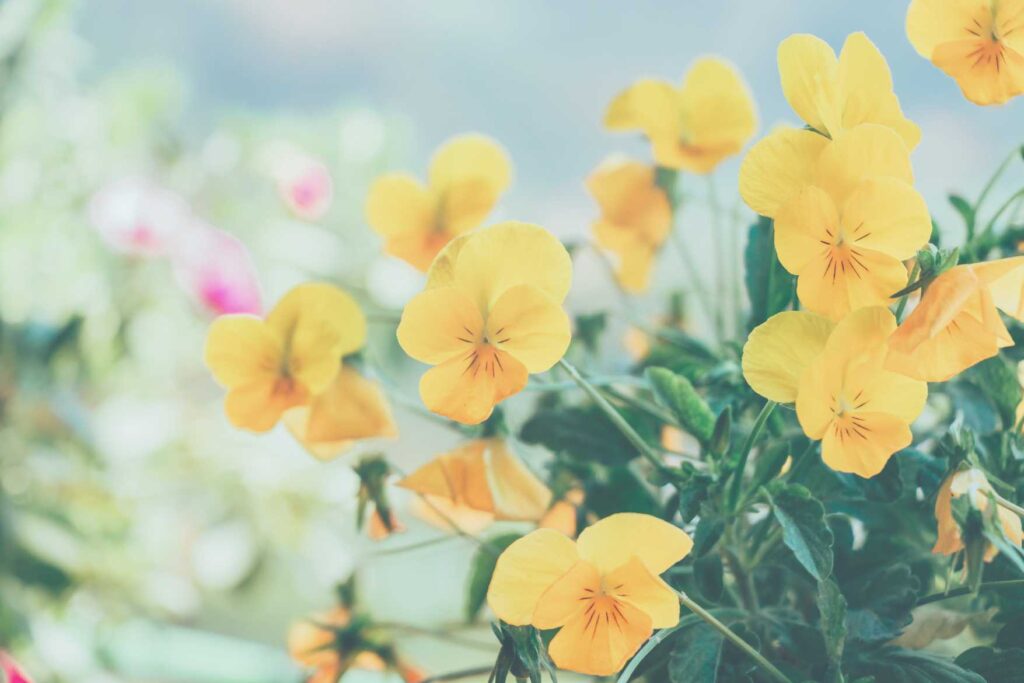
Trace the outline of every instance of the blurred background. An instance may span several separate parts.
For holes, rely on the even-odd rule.
[[[400,623],[400,644],[409,661],[438,673],[492,661],[488,627],[459,628],[462,645],[416,633],[460,622],[472,545],[458,539],[397,554],[392,550],[439,535],[397,505],[409,531],[376,544],[355,530],[355,457],[319,464],[283,431],[257,437],[230,428],[223,416],[220,392],[200,362],[205,330],[215,312],[269,308],[292,285],[315,278],[338,282],[377,310],[397,312],[422,279],[405,263],[380,255],[379,240],[363,222],[363,198],[374,176],[396,169],[424,175],[432,150],[454,134],[478,130],[502,142],[515,164],[515,183],[492,218],[538,222],[569,242],[586,242],[596,211],[582,180],[604,157],[622,152],[647,160],[646,143],[602,130],[603,109],[616,92],[643,75],[679,80],[694,57],[713,52],[734,62],[749,83],[759,110],[761,132],[794,118],[780,92],[774,55],[779,42],[793,32],[811,32],[839,47],[848,32],[864,30],[888,58],[904,110],[924,132],[914,158],[919,184],[941,229],[959,238],[947,192],[975,196],[1022,130],[1021,105],[981,109],[962,99],[955,83],[913,52],[903,29],[904,1],[880,0],[844,3],[807,0],[632,2],[452,1],[396,4],[363,0],[0,0],[0,646],[10,647],[38,681],[172,681],[253,683],[302,680],[285,652],[285,634],[292,621],[332,606],[335,585],[357,573],[362,604],[378,619]],[[741,247],[740,229],[753,219],[736,195],[737,158],[711,178],[684,178],[683,228],[694,254],[708,253],[717,240]],[[659,311],[664,292],[680,288],[679,263],[665,255],[650,295],[621,305],[599,258],[581,251],[569,306],[577,315],[627,305],[634,316]],[[462,438],[398,405],[400,439],[358,447],[411,469]],[[125,221],[141,203],[157,207],[154,225],[184,221],[202,227],[184,263],[159,258],[161,234],[126,234]],[[371,345],[407,396],[416,397],[417,366],[403,360],[388,323],[371,328]],[[706,209],[711,196],[734,209],[727,225],[714,226]],[[320,190],[325,176],[334,189],[329,201],[312,207],[303,192]],[[594,363],[624,366],[623,348],[610,348]],[[208,272],[209,254],[221,254],[224,270]],[[353,672],[347,680],[381,680],[378,674]]]

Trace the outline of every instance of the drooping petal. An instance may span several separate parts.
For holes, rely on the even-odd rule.
[[[810,263],[819,260],[839,233],[839,214],[838,209],[828,194],[816,186],[807,186],[795,197],[783,206],[776,216],[774,240],[778,257],[783,266],[791,273],[798,274]]]
[[[987,286],[996,307],[1018,320],[1024,321],[1024,256],[1019,256],[988,262],[974,264],[970,266],[981,282]]]
[[[813,132],[801,129],[783,128],[773,132],[755,144],[748,152],[741,165],[739,179],[739,187],[741,195],[747,205],[760,215],[774,217],[783,206],[799,193],[801,189],[813,183],[819,158],[824,150],[830,145],[828,138]]]
[[[494,502],[495,519],[536,521],[543,517],[551,503],[552,493],[526,466],[520,459],[509,450],[504,440],[498,439],[487,439],[488,446],[484,452],[487,480]]]
[[[467,355],[482,339],[484,323],[480,311],[469,296],[456,287],[446,286],[426,290],[417,295],[405,306],[396,334],[399,344],[409,356],[424,363],[436,364]]]
[[[822,459],[833,470],[856,474],[865,478],[873,477],[883,469],[892,455],[911,444],[912,435],[908,424],[896,416],[881,413],[857,412],[858,421],[841,421],[837,419],[826,431],[822,440]]]
[[[890,128],[876,124],[867,123],[859,125],[836,136],[833,144],[827,146],[820,155],[816,184],[826,190],[840,207],[853,191],[866,179],[877,176],[896,178],[912,185],[914,178],[908,150],[902,138]]]
[[[493,513],[495,509],[494,501],[489,484],[484,452],[488,447],[488,442],[484,440],[474,440],[458,448],[438,456],[398,482],[397,486],[425,495],[440,498],[484,512]]]
[[[497,299],[487,320],[485,335],[487,342],[510,354],[523,364],[531,374],[548,370],[563,356],[571,341],[570,322],[568,316],[558,304],[542,291],[531,285],[518,285],[508,289]]]
[[[584,611],[578,613],[562,627],[549,644],[549,654],[558,668],[594,676],[609,676],[619,671],[653,633],[650,617],[626,602],[617,602],[614,611],[609,607],[599,615],[595,614],[589,615]]]
[[[616,96],[607,110],[604,123],[606,128],[617,131],[640,130],[650,139],[663,138],[677,139],[681,136],[678,92],[671,83],[654,79],[642,79]]]
[[[493,208],[501,194],[511,182],[511,166],[506,152],[493,139],[477,134],[457,136],[445,144],[434,154],[429,171],[430,185],[438,197],[443,227],[449,234],[456,235],[480,225]]]
[[[827,318],[808,312],[787,311],[777,314],[751,332],[743,349],[742,364],[744,377],[754,391],[768,399],[782,403],[793,403],[796,399],[800,377],[807,366],[824,350],[826,341],[834,326]]]
[[[934,511],[937,523],[937,539],[932,549],[933,554],[949,555],[964,549],[958,524],[953,516],[951,486],[955,475],[949,475],[938,490]]]
[[[778,63],[783,92],[791,107],[807,124],[819,131],[837,133],[829,127],[829,118],[836,119],[827,111],[834,103],[836,82],[838,78],[838,61],[833,50],[826,42],[815,36],[807,34],[795,34],[783,40],[778,49]]]
[[[468,350],[466,354],[458,356],[436,366],[424,374],[420,382],[420,394],[426,406],[434,412],[464,424],[479,424],[490,416],[496,404],[522,390],[526,385],[529,373],[525,366],[510,354],[487,345],[482,345]]]
[[[204,350],[204,360],[214,377],[222,386],[231,387],[261,382],[271,382],[278,376],[283,353],[282,340],[272,329],[261,320],[252,315],[227,315],[218,317],[210,326]]]
[[[629,603],[649,616],[654,628],[668,628],[676,625],[679,620],[679,597],[671,587],[659,577],[655,575],[636,557],[631,557],[628,562],[604,576],[604,583],[610,594],[618,600]]]
[[[849,196],[843,208],[843,226],[846,237],[852,245],[881,252],[901,260],[911,259],[928,240],[933,229],[927,206],[920,194],[905,182],[894,178],[871,178],[860,184]]]
[[[602,574],[610,572],[622,565],[631,556],[636,556],[653,574],[660,574],[679,561],[688,554],[693,545],[692,539],[682,530],[670,523],[653,516],[635,513],[617,513],[603,519],[582,531],[577,542],[580,556],[595,565]]]
[[[498,558],[487,595],[488,604],[495,615],[507,623],[521,626],[531,624],[538,602],[545,591],[576,564],[578,557],[575,543],[559,532],[549,529],[538,529],[511,544]]]

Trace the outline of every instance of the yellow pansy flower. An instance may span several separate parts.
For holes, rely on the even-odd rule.
[[[921,139],[918,127],[904,116],[893,88],[892,76],[885,58],[865,34],[859,32],[849,35],[838,58],[827,43],[812,35],[802,34],[792,35],[781,43],[778,50],[778,63],[783,92],[791,107],[810,127],[832,138],[862,123],[874,123],[889,127],[899,134],[909,149],[913,149]]]
[[[902,260],[909,259],[927,242],[932,230],[927,204],[912,186],[913,174],[905,145],[892,130],[875,124],[865,124],[839,134],[832,143],[821,145],[822,137],[806,131],[777,131],[754,147],[741,168],[741,192],[753,209],[775,218],[775,245],[781,264],[798,277],[797,294],[803,307],[836,320],[859,307],[888,304],[892,294],[906,286],[908,274]]]
[[[330,460],[340,455],[356,442],[363,439],[397,437],[397,429],[388,401],[380,387],[351,367],[343,366],[335,378],[325,391],[311,399],[309,403],[289,410],[284,415],[284,422],[287,428],[310,453],[320,460]]]
[[[648,289],[655,256],[669,234],[672,224],[672,209],[665,191],[656,184],[656,168],[639,162],[615,160],[606,162],[589,176],[586,185],[601,208],[601,217],[592,225],[598,245],[616,254],[618,258],[616,276],[623,290],[634,293]]]
[[[204,356],[206,364],[218,382],[228,390],[225,402],[226,414],[233,425],[255,431],[267,431],[275,425],[286,410],[307,403],[311,398],[327,389],[338,374],[341,356],[354,352],[364,344],[366,336],[366,320],[357,303],[347,294],[328,284],[310,283],[295,287],[285,295],[264,320],[252,315],[227,315],[217,318],[211,326],[207,337]]]
[[[661,166],[702,174],[710,173],[723,160],[738,153],[756,131],[757,119],[753,101],[749,91],[734,67],[719,58],[705,57],[696,61],[687,73],[681,89],[663,80],[642,79],[615,97],[606,112],[605,127],[618,131],[639,130],[651,141],[655,161]]]
[[[895,317],[882,306],[857,309],[835,325],[823,317],[807,312],[785,312],[774,316],[752,332],[744,348],[742,364],[745,378],[754,390],[767,398],[781,402],[795,401],[798,420],[808,438],[822,441],[822,459],[834,470],[870,477],[881,471],[892,455],[913,442],[909,426],[923,410],[927,394],[927,384],[886,369],[887,339],[896,327]]]
[[[552,496],[551,491],[509,450],[505,441],[496,437],[474,440],[454,450],[438,456],[399,482],[398,486],[424,495],[431,499],[443,500],[455,507],[464,507],[487,514],[498,520],[538,520],[547,512]]]
[[[427,289],[412,299],[405,308],[397,331],[398,342],[409,356],[433,366],[420,380],[420,394],[426,406],[437,413],[466,424],[480,423],[489,417],[496,404],[523,389],[530,373],[547,371],[563,356],[570,342],[570,322],[561,305],[571,285],[572,267],[570,257],[560,242],[542,227],[523,223],[509,222],[466,235],[450,244],[436,259],[428,274]]]
[[[511,181],[511,164],[505,151],[492,139],[477,133],[452,138],[436,151],[430,164],[427,186],[408,174],[394,173],[378,178],[371,187],[366,205],[367,222],[385,241],[384,251],[425,272],[439,251],[455,237],[481,225]]]
[[[987,510],[993,490],[984,473],[976,467],[954,473],[945,480],[938,491],[935,507],[935,514],[937,522],[937,540],[932,550],[935,554],[949,555],[963,550],[964,546],[959,527],[953,515],[952,500],[967,494],[972,507],[983,512]],[[1006,538],[1020,547],[1024,539],[1021,518],[1009,510],[999,507],[997,513]],[[985,562],[991,562],[999,552],[995,545],[987,544],[984,556]]]
[[[579,509],[585,499],[585,492],[581,489],[573,489],[566,492],[562,498],[555,502],[538,522],[538,528],[553,529],[571,538],[577,537]]]
[[[1002,104],[1024,92],[1024,0],[911,0],[906,19],[907,36],[917,52],[956,80],[966,98],[979,105]]]
[[[1013,341],[999,314],[1000,309],[1019,320],[1024,320],[1024,257],[1014,257],[990,262],[957,266],[943,273],[928,286],[920,302],[890,339],[889,367],[909,376],[932,382],[946,381],[975,364],[998,353],[998,349],[1014,345]]]
[[[688,555],[694,543],[684,531],[654,516],[632,513],[619,513],[603,519],[583,531],[576,542],[551,529],[538,529],[510,545],[498,559],[488,593],[488,604],[498,617],[511,625],[531,625],[540,629],[560,629],[549,644],[549,654],[557,667],[589,675],[605,676],[617,673],[657,628],[673,627],[679,620],[678,595],[658,576]]]

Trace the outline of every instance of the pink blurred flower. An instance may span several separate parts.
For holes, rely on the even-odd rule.
[[[202,306],[215,314],[240,313],[260,314],[262,310],[261,292],[255,268],[247,249],[237,238],[223,231],[202,223],[197,224],[178,241],[171,257],[178,281]]]
[[[278,192],[287,206],[295,215],[305,220],[315,221],[324,216],[330,207],[333,197],[333,182],[328,169],[323,163],[300,152],[292,152],[282,156],[276,163],[274,174],[277,180]]]
[[[24,673],[12,657],[2,650],[0,650],[0,671],[4,676],[0,679],[9,683],[32,683],[31,679]]]
[[[103,239],[111,248],[119,252],[139,256],[159,256],[168,253],[171,243],[190,227],[191,211],[186,201],[178,195],[144,178],[129,176],[112,182],[95,194],[90,202],[88,211],[90,221]]]

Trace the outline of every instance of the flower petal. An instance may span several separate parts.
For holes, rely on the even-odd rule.
[[[626,602],[619,602],[613,620],[611,611],[604,612],[604,618],[579,612],[558,632],[549,644],[549,653],[553,661],[559,668],[593,676],[609,676],[619,671],[653,633],[650,617]]]
[[[932,231],[930,215],[923,198],[911,185],[894,178],[871,178],[860,184],[850,195],[843,208],[843,227],[850,243],[866,249],[878,251],[901,260],[911,259],[928,240]]]
[[[251,384],[258,381],[271,382],[278,376],[283,352],[281,340],[268,325],[254,316],[240,314],[220,316],[210,326],[204,350],[204,360],[214,377],[222,386],[229,387]]]
[[[782,207],[775,219],[774,241],[780,262],[791,273],[798,274],[810,263],[820,260],[823,250],[827,249],[838,233],[840,220],[838,209],[827,193],[817,187],[807,186],[800,191],[798,195]]]
[[[1005,313],[1020,321],[1024,321],[1024,256],[1019,256],[971,265],[972,269],[981,281],[987,285],[995,305]]]
[[[488,480],[486,463],[483,455],[488,446],[488,442],[484,440],[475,440],[449,452],[441,454],[398,482],[397,486],[422,494],[440,498],[484,512],[493,512],[495,507]]]
[[[679,114],[679,94],[673,85],[665,81],[653,79],[644,79],[637,82],[615,97],[607,110],[604,123],[606,128],[617,131],[640,130],[650,139],[661,138],[679,139],[681,135],[681,120]]]
[[[666,237],[671,225],[672,215],[670,203],[664,190],[657,186],[654,168],[648,164],[632,161],[611,161],[604,163],[587,178],[586,186],[600,207],[604,219],[617,225],[631,227],[641,238],[649,237],[651,243],[659,244]]]
[[[532,473],[521,460],[509,450],[504,440],[498,439],[487,439],[488,446],[483,453],[486,466],[487,481],[494,500],[494,508],[495,518],[499,520],[517,520],[536,521],[543,517],[548,510],[552,497],[552,491]]]
[[[680,149],[683,155],[681,167],[692,172],[708,173],[723,159],[739,152],[756,131],[757,119],[751,94],[735,68],[723,59],[706,57],[697,60],[687,73],[679,98],[683,128]]]
[[[822,440],[822,458],[829,467],[837,471],[856,474],[865,478],[873,477],[881,471],[894,453],[912,444],[912,435],[908,424],[896,416],[880,413],[858,413],[864,433],[851,429],[845,430],[836,422],[827,430]]]
[[[492,139],[478,134],[470,134],[456,137],[444,144],[434,155],[429,172],[430,183],[439,198],[441,209],[441,220],[446,231],[454,236],[480,225],[493,208],[502,192],[508,187],[511,181],[511,166],[506,151]]]
[[[410,175],[397,173],[382,176],[375,180],[369,191],[366,203],[366,219],[371,228],[386,239],[409,236],[411,234],[425,234],[433,229],[436,206],[430,193],[420,182]]]
[[[925,381],[916,380],[901,374],[886,370],[879,370],[860,378],[860,385],[863,389],[857,403],[866,411],[881,413],[892,415],[909,424],[916,420],[923,410],[927,399],[927,385]]]
[[[865,123],[848,130],[834,138],[834,142],[823,151],[820,157],[816,184],[826,190],[839,205],[866,179],[876,176],[896,178],[912,185],[914,179],[908,149],[900,136],[890,128],[877,124]]]
[[[965,34],[965,28],[973,25],[972,19],[979,15],[979,11],[985,10],[989,4],[987,0],[912,0],[908,8],[906,19],[906,31],[909,40],[917,52],[926,59],[931,60],[936,47],[941,44],[962,39]]]
[[[828,111],[835,97],[834,91],[838,75],[838,61],[833,50],[826,42],[815,36],[807,34],[795,34],[783,40],[778,49],[778,65],[784,95],[792,108],[807,124],[819,131],[837,133],[829,127],[829,117],[835,115]]]
[[[428,364],[438,364],[466,354],[482,341],[483,319],[479,310],[464,292],[454,287],[446,286],[426,290],[417,295],[405,306],[396,334],[400,346],[412,358]]]
[[[606,575],[604,582],[613,597],[630,604],[643,612],[650,617],[654,628],[666,628],[674,626],[678,623],[680,610],[679,597],[671,587],[659,577],[651,573],[639,559],[632,557],[629,561]]]
[[[783,128],[773,132],[755,144],[748,152],[741,165],[739,179],[740,194],[748,206],[760,215],[774,217],[779,209],[799,193],[801,189],[813,183],[819,158],[824,150],[830,145],[828,138],[807,130]]]
[[[570,323],[568,316],[560,306],[542,291],[531,285],[519,285],[507,289],[496,301],[488,318],[485,330],[485,341],[512,355],[532,373],[542,372],[551,368],[565,353],[571,340]]]
[[[584,560],[576,562],[573,566],[545,590],[537,604],[531,622],[537,628],[543,630],[561,627],[577,615],[587,610],[595,596],[602,592],[602,577],[594,565]]]
[[[528,372],[525,366],[508,353],[484,345],[436,366],[424,374],[420,382],[420,394],[427,407],[434,412],[464,424],[479,424],[490,416],[496,404],[523,389],[528,381]]]
[[[891,294],[905,287],[908,282],[908,274],[905,266],[900,260],[877,251],[852,247],[842,247],[832,250],[826,255],[807,265],[799,275],[797,285],[798,297],[804,308],[838,321],[849,313],[863,307],[885,306],[892,302]]]
[[[842,119],[841,124],[843,129],[848,129],[862,123],[877,123],[893,129],[904,141],[908,149],[914,149],[920,141],[920,129],[903,115],[898,99],[894,93],[891,72],[883,55],[863,32],[850,34],[845,42],[839,58],[839,91],[843,101]]]
[[[636,556],[653,574],[660,574],[675,564],[688,554],[693,545],[692,539],[675,525],[650,515],[634,513],[617,513],[603,519],[582,531],[577,542],[580,556],[595,565],[601,573],[609,573],[623,564],[632,556]]]
[[[257,432],[268,431],[275,426],[286,410],[305,403],[308,399],[308,393],[301,385],[284,379],[273,382],[259,382],[231,388],[225,398],[225,412],[231,423],[237,427]]]
[[[955,475],[950,475],[942,484],[938,491],[934,511],[937,523],[937,539],[932,549],[933,554],[949,555],[964,549],[959,527],[953,516],[951,487]]]
[[[805,368],[823,351],[834,325],[829,319],[810,312],[787,311],[777,314],[751,332],[743,349],[742,364],[744,377],[753,390],[765,398],[782,403],[793,403],[796,399],[800,378]]]
[[[546,529],[538,529],[511,544],[498,558],[488,591],[487,600],[490,607],[497,617],[509,624],[521,626],[531,624],[538,602],[545,591],[576,564],[578,557],[575,543],[557,531]]]

